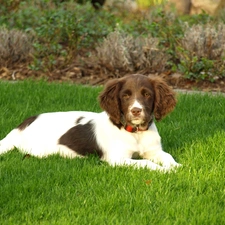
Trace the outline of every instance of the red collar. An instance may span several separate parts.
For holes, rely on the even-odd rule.
[[[144,131],[148,130],[148,128],[146,129],[140,129],[138,126],[134,127],[130,126],[132,125],[127,125],[125,128],[125,130],[129,132],[134,133],[138,131]]]

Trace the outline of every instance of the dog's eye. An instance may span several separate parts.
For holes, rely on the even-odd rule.
[[[145,92],[144,95],[144,97],[148,98],[149,96],[150,98],[150,94],[147,92]]]
[[[129,99],[130,95],[126,93],[124,94],[123,95],[124,100],[125,99]]]
[[[122,98],[126,100],[130,98],[132,94],[130,90],[124,90],[126,91],[122,92]]]

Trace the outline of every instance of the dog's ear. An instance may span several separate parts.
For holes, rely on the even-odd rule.
[[[121,114],[120,108],[119,93],[121,89],[122,85],[122,83],[121,79],[115,79],[108,81],[105,86],[104,90],[100,93],[99,98],[101,108],[106,111],[112,121],[116,124],[120,124]]]
[[[157,121],[161,120],[161,119],[173,110],[176,104],[175,92],[170,88],[162,78],[158,77],[153,77],[155,78],[149,78],[154,87],[155,94],[154,111],[154,115]]]

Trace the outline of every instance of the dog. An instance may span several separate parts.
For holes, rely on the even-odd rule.
[[[171,88],[159,77],[148,77],[143,75],[135,74],[108,81],[99,96],[100,107],[105,111],[99,113],[80,111],[56,112],[44,113],[27,119],[9,133],[5,138],[0,141],[0,155],[16,148],[24,153],[38,157],[46,157],[53,154],[58,154],[62,156],[71,158],[79,156],[86,156],[90,154],[95,154],[111,165],[131,165],[139,168],[144,167],[154,170],[167,171],[179,166],[172,156],[163,150],[161,144],[161,139],[155,124],[154,120],[159,121],[174,109],[176,102],[175,94]]]

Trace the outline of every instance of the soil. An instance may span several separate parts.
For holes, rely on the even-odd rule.
[[[36,79],[45,79],[50,82],[54,81],[63,82],[70,82],[78,84],[93,85],[103,85],[110,79],[117,77],[121,77],[128,74],[138,73],[146,75],[149,75],[148,71],[137,71],[133,72],[121,71],[117,71],[112,68],[104,66],[99,65],[95,62],[91,62],[90,58],[84,56],[85,54],[77,56],[75,60],[68,65],[63,67],[59,66],[50,71],[34,70],[29,69],[28,63],[22,63],[18,64],[8,67],[0,67],[0,79],[3,80],[15,81],[22,80],[29,78]],[[221,79],[218,79],[213,82],[200,80],[189,80],[184,78],[182,74],[176,73],[172,73],[169,71],[159,74],[150,74],[163,77],[167,82],[171,86],[176,89],[191,90],[196,90],[208,92],[225,92],[225,78]]]

